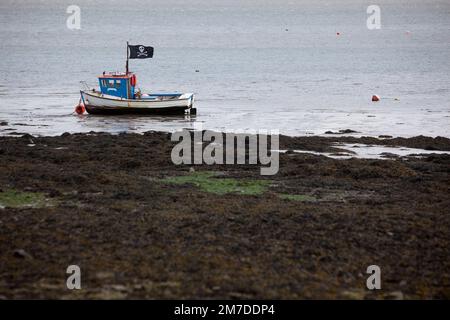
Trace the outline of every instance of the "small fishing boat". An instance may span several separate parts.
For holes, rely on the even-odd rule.
[[[136,75],[128,70],[128,59],[140,59],[151,58],[153,55],[153,48],[140,45],[132,46],[127,44],[127,51],[126,72],[112,72],[108,73],[104,72],[98,78],[100,90],[92,89],[80,90],[80,102],[75,110],[79,115],[86,111],[91,114],[183,114],[187,112],[195,113],[197,109],[193,108],[194,97],[194,93],[143,93],[136,87],[137,79]]]

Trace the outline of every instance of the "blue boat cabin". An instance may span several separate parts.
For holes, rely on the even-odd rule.
[[[135,99],[136,76],[132,73],[124,74],[126,73],[102,73],[104,74],[98,77],[99,81],[100,90],[102,94],[109,95],[126,99]]]

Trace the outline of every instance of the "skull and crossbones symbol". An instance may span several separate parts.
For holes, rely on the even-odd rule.
[[[139,46],[139,49],[138,47],[139,52],[137,53],[138,55],[138,57],[145,56],[149,55],[148,54],[148,53],[149,52],[145,51],[145,47],[143,46]]]

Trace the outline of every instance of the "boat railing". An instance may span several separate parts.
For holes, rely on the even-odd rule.
[[[86,91],[90,91],[91,90],[89,86],[86,81],[80,81],[80,83],[82,86]]]

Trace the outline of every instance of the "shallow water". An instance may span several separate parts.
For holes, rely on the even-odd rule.
[[[340,149],[350,151],[348,152],[331,153],[329,152],[318,152],[306,150],[294,150],[294,152],[301,153],[308,153],[317,155],[321,155],[336,159],[349,159],[353,158],[364,159],[393,159],[397,157],[406,157],[410,156],[415,157],[420,157],[432,154],[450,154],[450,151],[442,151],[428,150],[416,148],[397,147],[378,145],[371,145],[352,143],[354,144],[342,144],[338,143],[334,145]],[[288,150],[281,150],[281,152],[285,152]]]
[[[282,133],[292,135],[307,135],[349,129],[358,131],[357,135],[428,136],[450,136],[450,3],[446,1],[377,1],[381,8],[382,30],[368,30],[366,25],[368,1],[235,1],[180,1],[172,0],[145,2],[130,0],[126,5],[121,1],[75,1],[81,9],[81,30],[68,30],[66,25],[68,1],[29,1],[21,3],[1,0],[0,9],[0,121],[7,121],[9,126],[0,126],[0,134],[9,134],[14,131],[45,135],[55,135],[67,132],[105,131],[110,132],[160,130],[171,131],[201,123],[204,129],[226,130],[277,129]],[[194,117],[135,117],[74,116],[73,110],[79,99],[80,80],[84,80],[96,87],[96,76],[105,70],[123,70],[126,40],[155,47],[154,60],[130,61],[131,70],[137,72],[139,85],[145,91],[166,91],[195,92],[198,115]],[[379,94],[382,99],[377,104],[370,101],[372,94]]]

